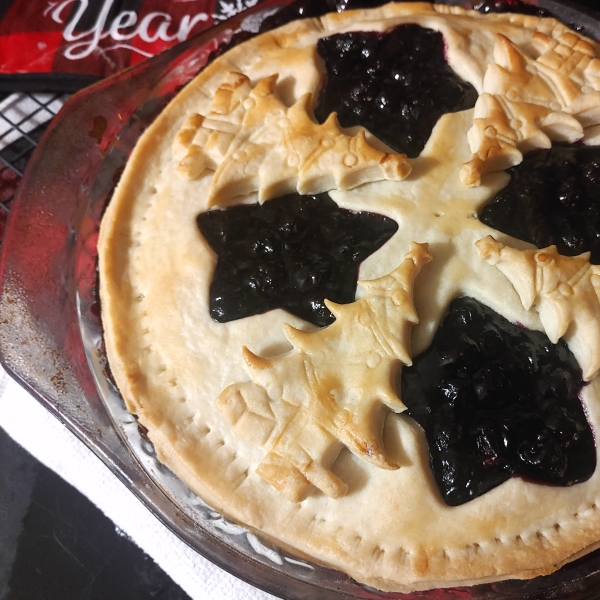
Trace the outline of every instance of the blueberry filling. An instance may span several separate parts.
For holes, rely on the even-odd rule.
[[[329,12],[342,12],[347,10],[375,8],[386,4],[389,0],[298,0],[280,8],[274,14],[267,17],[261,22],[258,33],[264,33],[298,19],[319,17]],[[482,0],[472,8],[483,13],[500,13],[505,12],[520,13],[545,17],[554,16],[545,9],[524,3],[519,0]],[[208,64],[229,49],[257,35],[247,30],[240,30],[234,34],[229,42],[223,43],[209,55]],[[581,28],[570,24],[572,28],[577,30]],[[435,4],[444,2],[436,0]]]
[[[368,8],[374,8],[386,4],[389,0],[297,0],[279,10],[274,14],[268,17],[261,23],[260,32],[268,31],[297,19],[321,16],[329,12],[341,12],[345,10],[350,10]]]
[[[398,230],[396,222],[381,215],[340,209],[326,193],[317,196],[303,196],[292,194],[257,205],[240,205],[224,210],[212,210],[199,215],[196,220],[200,231],[217,255],[217,263],[210,289],[210,315],[217,322],[226,322],[262,313],[275,308],[282,308],[318,326],[328,325],[335,319],[324,303],[325,298],[341,304],[355,301],[359,264],[384,244]]]
[[[400,396],[408,408],[408,413],[425,431],[434,479],[445,502],[452,506],[460,505],[485,493],[513,476],[518,476],[534,482],[562,486],[568,486],[588,479],[596,468],[596,454],[594,438],[579,398],[583,383],[580,367],[564,342],[553,345],[543,333],[527,330],[512,323],[472,298],[461,298],[454,300],[430,347],[401,372]]]
[[[298,19],[319,17],[329,12],[341,12],[345,10],[350,10],[366,8],[374,8],[385,4],[390,0],[296,0],[288,5],[280,8],[273,14],[267,17],[261,22],[258,33],[264,33]],[[229,42],[220,44],[218,48],[211,53],[207,62],[209,63],[229,49],[253,37],[255,34],[247,30],[240,30],[234,34]]]
[[[472,108],[477,98],[476,90],[458,77],[446,62],[443,36],[438,32],[413,24],[405,24],[385,33],[371,32],[355,32],[338,34],[319,40],[317,49],[326,66],[326,77],[314,112],[318,122],[324,122],[332,112],[336,112],[342,127],[363,126],[394,150],[415,158],[422,151],[436,122],[443,114]]]
[[[600,264],[600,148],[580,146],[555,146],[548,150],[538,150],[526,154],[521,164],[508,170],[511,177],[510,183],[497,194],[480,212],[479,219],[491,227],[517,238],[531,243],[540,248],[556,245],[559,253],[568,256],[574,256],[587,251],[591,252],[590,262]]]
[[[525,3],[519,0],[480,0],[473,8],[485,14],[490,13],[518,13],[542,17],[549,17],[553,15],[547,10],[534,5]]]

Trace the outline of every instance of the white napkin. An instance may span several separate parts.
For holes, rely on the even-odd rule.
[[[0,369],[0,426],[18,443],[45,465],[58,474],[88,498],[167,573],[194,600],[274,600],[274,596],[261,591],[232,576],[202,557],[178,538],[151,514],[146,508],[86,446],[69,431],[36,400]]]

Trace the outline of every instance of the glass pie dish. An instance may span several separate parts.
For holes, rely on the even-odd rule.
[[[126,410],[108,370],[103,345],[97,285],[97,235],[101,217],[128,156],[140,135],[178,90],[204,66],[211,52],[220,49],[236,31],[255,32],[266,15],[289,2],[270,0],[157,57],[87,89],[73,97],[47,131],[24,177],[4,240],[1,268],[0,345],[4,367],[106,463],[109,467],[153,513],[192,548],[231,573],[275,595],[289,599],[312,598],[530,598],[534,597],[591,598],[600,583],[600,550],[579,559],[549,577],[407,594],[382,593],[357,583],[341,573],[295,557],[224,518],[200,500],[164,466],[159,463],[142,427]],[[600,40],[600,22],[586,11],[555,0],[540,0],[539,4],[589,36]]]

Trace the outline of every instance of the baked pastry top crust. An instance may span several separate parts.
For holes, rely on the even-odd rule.
[[[554,20],[513,14],[488,15],[427,3],[402,3],[294,22],[239,45],[214,61],[178,95],[145,133],[131,157],[102,222],[99,245],[102,316],[110,367],[127,406],[147,429],[160,459],[213,508],[295,552],[346,572],[355,579],[383,590],[406,591],[544,574],[600,544],[600,472],[572,487],[543,486],[514,478],[476,499],[454,508],[444,504],[431,476],[424,433],[403,411],[402,401],[389,389],[391,374],[428,346],[449,302],[456,296],[470,295],[510,320],[567,340],[589,380],[581,395],[592,429],[600,427],[597,339],[598,325],[597,271],[584,256],[567,260],[493,230],[475,218],[478,210],[508,181],[504,170],[529,149],[565,139],[595,143],[599,112],[598,47]],[[314,47],[319,38],[345,31],[384,31],[404,23],[416,23],[443,33],[449,65],[480,93],[476,109],[442,116],[421,155],[409,161],[395,158],[402,174],[389,177],[379,165],[376,174],[344,186],[342,176],[326,180],[331,198],[344,209],[379,213],[398,222],[398,232],[359,267],[366,292],[356,303],[332,309],[339,321],[323,331],[280,309],[227,323],[217,323],[209,317],[209,290],[216,257],[197,229],[195,216],[211,207],[268,199],[301,185],[302,161],[286,161],[287,176],[276,182],[242,172],[233,178],[228,142],[198,157],[207,142],[198,132],[212,118],[211,132],[226,130],[246,143],[257,129],[243,123],[252,106],[243,100],[262,85],[283,113],[304,106],[303,122],[310,118],[310,99],[318,92],[323,69]],[[368,409],[357,409],[360,398],[344,398],[329,412],[298,402],[306,423],[322,432],[299,440],[307,459],[273,441],[270,400],[294,384],[289,375],[304,368],[310,354],[341,387],[357,373],[343,365],[374,352],[374,366],[364,377],[377,373],[377,403]],[[384,309],[362,310],[369,302],[368,287],[413,264],[413,269],[387,300],[404,311],[394,330],[399,346],[385,354],[364,343],[357,324],[380,318]],[[345,153],[356,135],[376,166],[388,155],[398,157],[368,133],[336,129]],[[375,431],[380,450],[358,451],[357,436],[346,424],[359,414],[362,419],[355,431]],[[266,381],[260,370],[281,355],[290,357],[279,384]],[[219,109],[225,87],[238,85],[245,88],[241,101]],[[282,455],[303,476],[294,482],[280,476]],[[552,262],[553,287],[535,275],[546,262]],[[282,123],[267,148],[280,146],[289,126]],[[250,389],[251,411],[240,405],[240,389]],[[244,109],[217,125],[215,114],[233,113],[238,105]],[[227,185],[214,184],[222,163]],[[324,425],[314,413],[327,412],[330,425]],[[265,450],[279,458],[265,463]],[[523,96],[510,94],[515,85]]]

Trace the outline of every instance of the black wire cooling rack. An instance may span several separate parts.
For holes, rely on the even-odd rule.
[[[51,120],[58,112],[69,95],[58,93],[14,93],[0,95],[0,244],[3,238],[5,226],[17,188],[27,164],[42,134]]]

